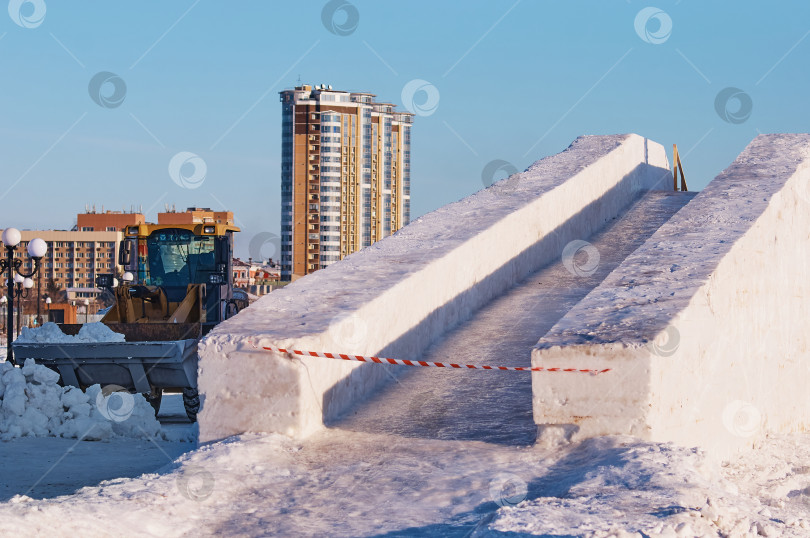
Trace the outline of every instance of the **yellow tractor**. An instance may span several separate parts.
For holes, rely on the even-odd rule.
[[[197,343],[215,325],[247,306],[247,294],[241,290],[234,290],[232,278],[233,233],[240,231],[234,225],[207,224],[163,225],[146,224],[127,227],[119,249],[119,264],[126,270],[119,285],[110,273],[96,278],[97,287],[111,289],[116,301],[100,321],[115,332],[123,334],[126,342],[58,343],[14,343],[14,355],[20,359],[31,358],[59,372],[63,384],[85,388],[93,384],[116,385],[145,395],[157,412],[164,391],[182,391],[186,414],[195,421],[200,403],[197,387]],[[64,334],[77,335],[81,324],[61,324]]]

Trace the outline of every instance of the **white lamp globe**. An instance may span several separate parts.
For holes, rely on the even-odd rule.
[[[21,234],[19,230],[15,228],[8,228],[3,231],[2,236],[2,241],[5,246],[10,247],[14,247],[18,245],[21,239]]]
[[[35,238],[29,242],[27,250],[30,256],[35,258],[39,258],[44,257],[47,252],[47,243],[40,238]]]
[[[52,303],[52,299],[50,297],[46,297],[45,301],[46,305],[47,303],[48,305]]]
[[[88,299],[84,299],[82,302],[83,305],[85,306],[89,306],[90,303]]]
[[[6,304],[7,302],[8,301],[6,296],[4,294],[1,298],[0,296],[0,304]]]
[[[17,273],[16,272],[13,278],[13,279],[16,284],[21,284],[24,282],[25,278],[19,274]]]
[[[34,285],[34,281],[30,278],[25,277],[23,281],[23,287],[27,289],[31,289]]]
[[[119,282],[117,278],[113,278],[113,288],[117,288],[119,284]]]
[[[123,273],[122,278],[125,282],[131,282],[134,280],[134,276],[131,272],[127,271],[128,272]]]

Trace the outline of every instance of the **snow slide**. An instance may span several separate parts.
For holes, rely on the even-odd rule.
[[[665,148],[638,135],[581,136],[565,151],[537,162],[530,168],[458,202],[443,207],[411,223],[395,235],[265,297],[234,318],[219,325],[200,344],[199,386],[201,390],[200,440],[204,442],[247,431],[277,432],[293,436],[307,436],[350,408],[390,377],[389,367],[313,358],[295,359],[262,351],[262,346],[415,359],[436,339],[530,274],[557,258],[568,242],[589,236],[621,212],[644,191],[668,188],[671,182]]]
[[[532,353],[533,366],[574,366],[582,368],[612,368],[586,383],[571,376],[533,377],[533,408],[540,441],[564,437],[576,440],[599,435],[629,434],[642,439],[704,447],[717,456],[728,456],[753,443],[765,432],[798,432],[810,427],[810,361],[808,357],[810,306],[810,134],[758,135],[737,159],[688,205],[665,224],[580,303],[568,312],[538,343]]]
[[[529,366],[532,347],[561,317],[584,297],[663,224],[695,196],[691,192],[651,191],[643,195],[621,216],[587,239],[593,257],[576,267],[569,265],[571,260],[560,253],[558,258],[486,305],[424,352],[420,360],[436,362],[460,361],[464,363]],[[532,418],[532,376],[545,382],[556,376],[575,376],[585,386],[595,379],[589,375],[550,373],[498,372],[479,370],[451,370],[439,368],[401,368],[395,383],[378,392],[347,416],[331,425],[348,430],[450,440],[469,440],[510,445],[531,445],[536,438],[536,427]],[[598,263],[589,271],[587,263],[598,258]]]

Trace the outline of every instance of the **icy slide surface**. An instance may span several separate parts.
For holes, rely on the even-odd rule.
[[[561,252],[556,260],[490,303],[426,351],[419,359],[429,361],[516,366],[529,366],[530,352],[539,335],[545,334],[568,310],[604,279],[606,275],[694,196],[690,193],[652,191],[642,196],[620,218],[613,220],[588,240],[598,254],[599,262],[592,272],[578,274],[565,266]],[[334,425],[341,428],[371,432],[387,432],[405,436],[441,439],[475,440],[502,444],[531,445],[536,437],[536,427],[532,418],[531,401],[532,375],[541,383],[554,376],[575,374],[510,372],[421,368],[414,371],[400,366],[392,375],[399,374],[396,381]],[[566,262],[588,263],[588,259],[566,258]],[[585,387],[590,381],[591,375],[577,379]]]
[[[627,434],[654,441],[671,441],[686,446],[701,446],[723,456],[752,445],[764,432],[796,432],[810,428],[810,356],[810,273],[810,134],[758,135],[729,167],[627,259],[603,283],[564,316],[533,350],[532,364],[614,369],[585,385],[561,376],[535,380],[533,391],[535,420],[541,427],[541,437],[561,435],[559,427],[544,425],[568,425],[566,433],[577,439],[600,435]]]
[[[555,259],[568,242],[588,237],[625,209],[640,193],[672,185],[664,147],[637,135],[581,136],[565,151],[536,162],[530,168],[462,200],[443,207],[414,221],[396,234],[265,297],[235,317],[219,325],[201,343],[199,381],[203,404],[199,417],[201,441],[211,441],[247,431],[276,432],[303,438],[352,407],[390,379],[390,372],[381,366],[307,358],[295,359],[262,351],[261,346],[415,359],[434,341],[521,280]]]

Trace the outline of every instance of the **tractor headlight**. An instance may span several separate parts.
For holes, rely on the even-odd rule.
[[[226,281],[225,275],[220,273],[211,273],[209,276],[209,284],[216,285],[221,285],[225,283]]]

